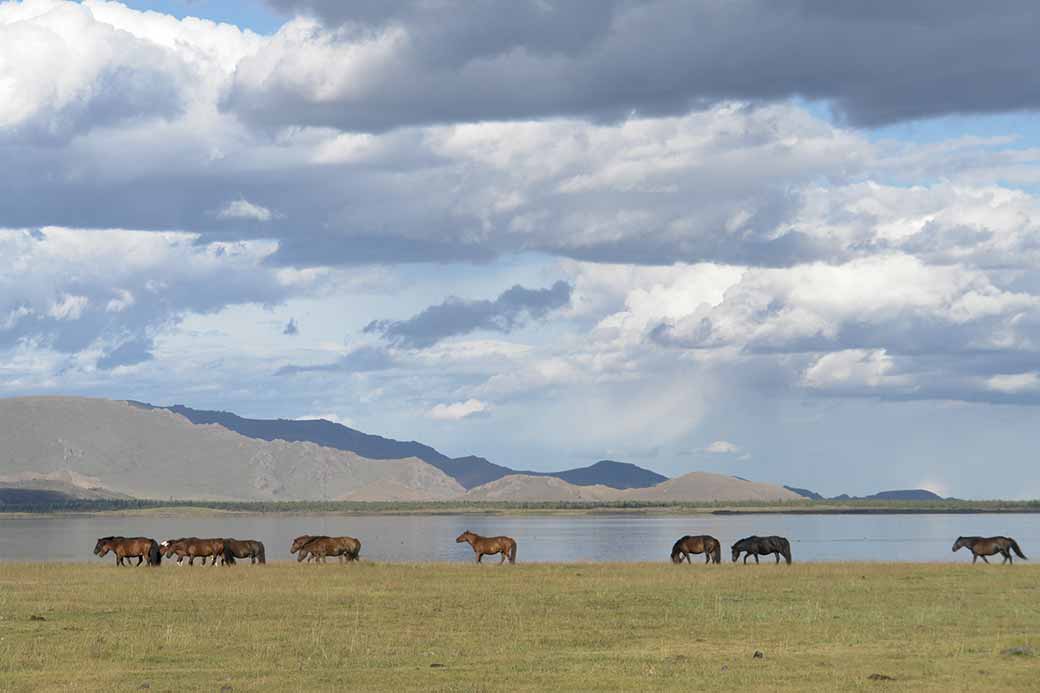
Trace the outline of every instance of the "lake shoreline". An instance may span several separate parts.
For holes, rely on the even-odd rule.
[[[100,517],[180,517],[273,516],[432,516],[455,515],[490,516],[651,516],[656,517],[679,516],[804,515],[988,515],[1040,513],[1040,506],[1028,501],[1021,504],[993,502],[993,507],[972,505],[926,506],[910,504],[898,506],[842,506],[819,505],[793,507],[785,506],[744,506],[728,507],[685,505],[634,507],[617,507],[606,505],[575,506],[547,504],[539,507],[480,506],[476,505],[404,507],[351,507],[320,509],[296,507],[268,507],[261,509],[248,507],[172,506],[94,510],[77,509],[67,510],[25,510],[7,511],[0,507],[0,519]]]

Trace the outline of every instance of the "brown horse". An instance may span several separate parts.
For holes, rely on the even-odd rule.
[[[322,535],[302,535],[295,538],[292,543],[290,549],[290,554],[295,554],[300,551],[307,543],[316,538],[321,538]],[[298,557],[298,561],[302,561],[305,556],[308,562],[313,558],[308,552],[302,552]]]
[[[324,563],[327,556],[339,556],[340,562],[357,560],[361,549],[361,543],[358,539],[347,536],[336,537],[322,536],[317,536],[301,544],[297,549],[299,551],[298,562],[304,560],[305,555],[310,554],[314,559],[316,563]],[[296,542],[292,545],[296,547]]]
[[[993,537],[983,537],[973,536],[969,537],[958,537],[951,550],[955,552],[964,547],[970,548],[973,556],[973,565],[980,556],[988,564],[987,556],[999,553],[1003,555],[1004,559],[1002,563],[1013,563],[1012,552],[1020,558],[1028,560],[1016,542],[1013,538],[1001,536]]]
[[[467,530],[456,538],[456,543],[468,542],[476,555],[476,562],[481,563],[482,555],[489,555],[502,554],[500,565],[508,559],[511,564],[515,563],[517,547],[517,543],[514,539],[505,536],[489,537],[484,537]]]
[[[225,562],[234,564],[236,558],[244,559],[249,557],[251,564],[259,563],[262,564],[266,563],[264,543],[256,540],[236,540],[232,538],[224,538],[224,558]]]
[[[692,563],[689,555],[703,553],[705,557],[705,564],[712,562],[718,564],[721,560],[721,543],[715,538],[708,535],[693,536],[687,535],[675,542],[671,554],[672,563],[680,564],[685,559],[688,563]]]
[[[176,554],[178,556],[177,565],[183,565],[184,558],[188,558],[188,564],[194,566],[194,560],[197,556],[202,559],[202,564],[206,565],[206,559],[212,557],[212,565],[216,565],[218,557],[224,565],[230,565],[225,557],[224,540],[220,538],[212,538],[202,539],[194,537],[169,540],[159,543],[165,557],[169,558]]]
[[[128,538],[116,536],[109,536],[98,539],[93,552],[101,558],[111,551],[115,554],[117,566],[132,565],[129,559],[138,558],[136,566],[140,566],[143,560],[147,560],[147,566],[158,566],[162,562],[158,544],[154,539],[139,537]]]
[[[760,537],[756,536],[752,536],[736,541],[731,547],[733,563],[737,561],[741,553],[745,552],[744,561],[745,565],[749,557],[754,556],[756,563],[759,563],[759,555],[775,554],[777,565],[782,555],[787,564],[791,564],[791,551],[789,542],[786,538],[777,536]]]

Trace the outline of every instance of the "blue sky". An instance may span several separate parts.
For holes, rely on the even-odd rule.
[[[1040,136],[1035,116],[1040,97],[1029,3],[1006,3],[999,14],[966,2],[874,7],[814,2],[729,4],[680,1],[475,4],[312,0],[133,2],[0,1],[0,395],[77,394],[231,410],[250,417],[327,417],[373,433],[426,442],[452,455],[477,454],[510,466],[548,470],[619,458],[671,475],[703,469],[841,494],[919,486],[965,497],[1040,497],[1033,466],[1040,383]]]

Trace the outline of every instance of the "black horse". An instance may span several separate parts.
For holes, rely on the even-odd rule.
[[[776,563],[780,563],[780,557],[783,556],[787,564],[791,563],[791,553],[789,541],[785,538],[777,536],[762,537],[751,536],[740,540],[732,545],[732,558],[733,562],[737,561],[741,553],[745,553],[743,561],[746,565],[748,557],[754,556],[756,563],[759,563],[759,555],[776,554]]]

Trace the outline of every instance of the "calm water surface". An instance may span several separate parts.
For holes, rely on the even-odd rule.
[[[1027,555],[1040,554],[1040,514],[904,515],[729,515],[644,516],[622,515],[568,516],[482,516],[476,515],[394,516],[276,515],[223,517],[90,517],[0,518],[0,561],[100,561],[91,552],[97,537],[108,535],[167,537],[194,536],[227,536],[259,539],[265,543],[269,560],[291,560],[288,548],[292,538],[301,534],[351,535],[363,540],[362,558],[375,561],[473,561],[473,554],[467,545],[455,545],[454,538],[466,528],[485,535],[507,534],[518,540],[518,562],[591,561],[667,561],[673,541],[685,534],[712,534],[725,545],[724,560],[728,560],[728,545],[743,536],[777,534],[790,538],[794,561],[970,561],[968,553],[952,554],[951,545],[958,535],[1012,535]]]

